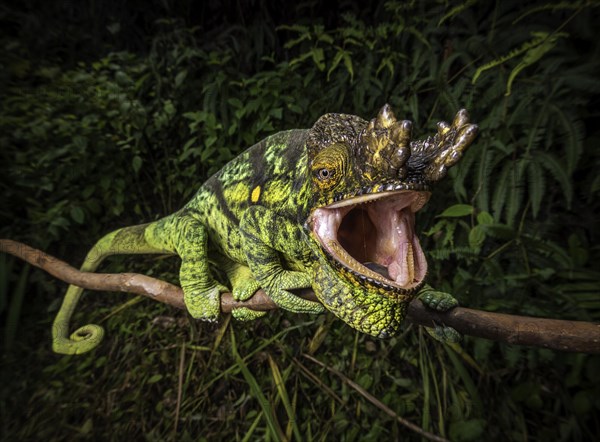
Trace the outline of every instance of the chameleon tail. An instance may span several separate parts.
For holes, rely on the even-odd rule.
[[[107,256],[119,254],[170,253],[170,251],[160,246],[155,234],[161,230],[157,228],[162,219],[154,223],[127,227],[111,232],[99,240],[88,253],[80,270],[86,272],[93,272]],[[62,304],[53,324],[53,352],[64,354],[79,354],[92,350],[101,342],[104,332],[103,328],[94,324],[88,324],[78,329],[68,337],[69,322],[84,289],[70,284]]]

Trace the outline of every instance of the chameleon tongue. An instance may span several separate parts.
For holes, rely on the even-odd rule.
[[[398,285],[404,286],[413,282],[415,278],[415,271],[414,252],[412,244],[409,242],[405,242],[400,245],[399,249],[394,261],[389,265],[389,271],[391,275],[391,279],[395,281]]]
[[[401,220],[396,231],[398,243],[397,248],[392,261],[388,267],[390,278],[395,281],[398,285],[407,286],[424,277],[423,270],[427,264],[417,236],[413,234],[411,220],[408,218],[412,215],[406,214]]]

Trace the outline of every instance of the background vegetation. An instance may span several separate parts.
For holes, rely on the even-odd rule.
[[[598,2],[387,1],[360,8],[356,2],[341,2],[335,12],[317,2],[211,1],[47,2],[24,0],[0,7],[0,236],[21,240],[77,265],[97,238],[116,227],[153,220],[182,206],[203,180],[244,149],[276,130],[310,126],[323,112],[347,112],[370,118],[388,101],[400,117],[413,120],[421,136],[434,131],[435,123],[466,107],[480,127],[479,139],[442,185],[418,220],[431,266],[430,283],[455,294],[466,307],[528,315],[600,322],[598,221],[600,181]],[[370,440],[419,438],[336,376],[301,355],[306,352],[346,376],[396,413],[428,430],[455,440],[593,440],[600,432],[600,357],[505,345],[467,337],[458,349],[442,345],[410,325],[400,337],[382,342],[356,333],[330,315],[315,317],[276,312],[255,323],[195,323],[170,308],[123,295],[87,293],[75,321],[98,321],[107,328],[107,339],[95,352],[72,358],[51,353],[50,325],[67,286],[13,259],[0,254],[0,313],[2,317],[2,383],[0,401],[0,434],[4,440],[74,439],[191,440]],[[113,259],[105,270],[143,272],[174,280],[178,263],[170,258]]]

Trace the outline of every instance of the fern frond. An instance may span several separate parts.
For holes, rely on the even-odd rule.
[[[570,209],[571,205],[573,190],[572,184],[568,173],[563,164],[558,161],[555,156],[547,152],[537,151],[533,154],[535,159],[543,168],[547,170],[560,185],[568,207]]]
[[[582,123],[579,121],[574,121],[557,106],[554,104],[550,104],[549,107],[551,111],[555,114],[563,128],[564,133],[567,139],[567,143],[565,143],[565,151],[567,159],[567,172],[569,176],[572,174],[583,151],[583,146],[582,141],[584,138],[584,129]]]
[[[512,127],[519,124],[526,124],[532,119],[532,115],[531,110],[534,99],[533,95],[528,94],[520,99],[517,105],[510,113],[507,119],[507,126]]]
[[[547,139],[547,126],[544,120],[548,119],[547,118],[547,112],[540,110],[539,116],[536,120],[534,125],[530,129],[526,130],[525,134],[529,131],[528,143],[525,150],[525,154],[528,155],[532,150],[534,151],[539,148],[540,144]]]
[[[438,260],[445,260],[449,259],[452,255],[456,255],[458,257],[473,257],[478,255],[469,247],[461,246],[463,247],[450,247],[439,249],[430,250],[428,253],[433,259]]]
[[[586,0],[582,0],[574,2],[561,2],[553,4],[546,4],[539,6],[534,7],[530,9],[522,14],[512,22],[513,25],[517,23],[529,15],[537,13],[546,11],[571,10],[577,9],[589,6],[598,6],[598,4],[594,5],[593,3]]]
[[[489,145],[484,147],[484,149],[481,154],[478,163],[477,186],[477,194],[476,198],[477,202],[477,207],[482,210],[489,211],[489,193],[491,173],[496,158],[496,154],[494,150],[490,149]]]
[[[535,161],[531,161],[528,165],[527,170],[528,174],[529,196],[531,202],[533,218],[537,218],[540,208],[545,189],[545,178],[543,174],[541,166]]]
[[[456,6],[453,8],[440,19],[438,23],[438,27],[442,25],[445,21],[457,15],[471,6],[477,3],[479,1],[477,0],[467,0],[466,2],[461,5]]]
[[[493,60],[478,68],[473,77],[472,84],[475,84],[480,75],[485,71],[497,66],[522,54],[525,54],[520,62],[512,71],[507,82],[507,89],[505,95],[510,95],[513,82],[519,72],[532,64],[536,62],[555,46],[559,38],[569,35],[565,33],[531,32],[533,37],[530,41],[526,42],[520,47],[499,58]]]
[[[536,36],[531,40],[523,44],[522,46],[511,51],[507,54],[501,57],[491,61],[478,68],[475,73],[472,80],[472,84],[475,84],[479,77],[483,72],[499,65],[518,56],[523,53],[535,47],[541,43],[546,37],[548,33],[543,33],[546,35],[540,36]]]
[[[498,178],[494,184],[494,191],[492,199],[492,211],[495,219],[499,220],[501,219],[503,210],[507,200],[510,181],[510,173],[513,167],[512,162],[506,162]]]
[[[513,70],[509,76],[507,84],[507,89],[504,96],[507,96],[511,94],[512,83],[516,77],[522,70],[538,61],[549,51],[555,46],[559,38],[569,35],[565,33],[557,33],[549,35],[544,32],[537,33],[545,37],[539,44],[534,46],[527,50],[522,60]]]
[[[440,97],[448,108],[453,109],[459,109],[460,107],[458,100],[456,98],[449,89],[447,86],[440,91]]]
[[[517,160],[516,167],[513,166],[512,175],[509,179],[511,183],[506,205],[506,219],[508,225],[513,225],[515,219],[522,206],[523,196],[525,184],[525,175],[524,173],[527,167],[530,162],[530,158],[521,158]]]
[[[472,175],[471,169],[479,153],[479,149],[475,148],[470,148],[466,153],[461,160],[461,166],[458,168],[454,168],[450,169],[450,174],[452,177],[453,190],[458,199],[465,200],[467,199],[467,191],[465,185],[466,178]]]

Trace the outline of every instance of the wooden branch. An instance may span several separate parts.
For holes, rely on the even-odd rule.
[[[542,347],[557,350],[575,352],[600,353],[600,324],[578,321],[569,321],[494,313],[460,307],[455,308],[447,312],[437,312],[427,308],[419,301],[415,300],[409,306],[407,319],[415,324],[427,326],[442,325],[451,326],[464,335],[469,335],[513,344]],[[170,283],[146,276],[133,273],[110,274],[81,272],[68,264],[32,247],[12,240],[0,239],[0,251],[16,256],[68,283],[90,290],[117,291],[142,295],[163,303],[185,310],[181,288]],[[223,293],[221,299],[221,311],[228,314],[234,308],[243,306],[255,310],[268,311],[279,307],[260,289],[252,298],[243,302],[235,301],[230,293]],[[317,300],[312,290],[297,291],[299,295],[312,300]]]

